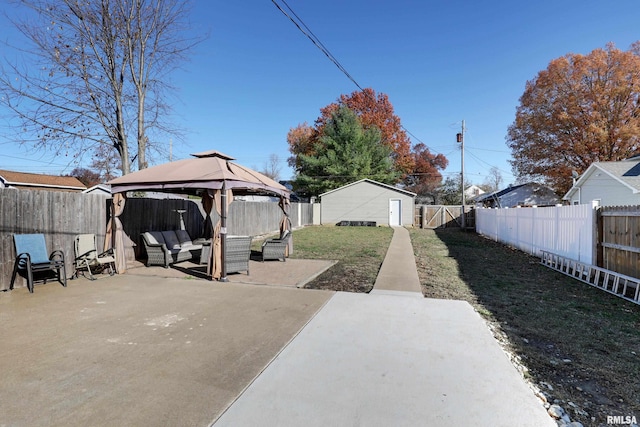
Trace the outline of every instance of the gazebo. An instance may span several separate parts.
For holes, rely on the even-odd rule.
[[[211,222],[210,215],[214,205],[220,219],[214,227],[209,228],[212,249],[207,268],[207,276],[226,282],[225,254],[227,227],[227,212],[234,195],[269,195],[279,197],[279,204],[284,214],[279,226],[281,233],[291,228],[291,222],[289,218],[290,193],[287,188],[261,173],[232,162],[233,158],[217,151],[213,150],[194,154],[192,158],[172,162],[137,171],[109,181],[113,198],[111,218],[107,226],[105,249],[113,247],[116,255],[116,268],[119,274],[126,271],[126,261],[124,255],[124,232],[118,216],[123,212],[126,200],[126,191],[158,191],[201,196],[203,208],[207,216],[207,221]]]

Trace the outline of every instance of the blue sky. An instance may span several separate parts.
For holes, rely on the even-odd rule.
[[[286,0],[292,8],[360,85],[387,94],[405,128],[436,153],[443,153],[450,161],[444,177],[460,173],[460,149],[454,138],[465,119],[467,130],[465,142],[465,175],[473,184],[484,182],[492,165],[499,168],[506,184],[513,182],[505,138],[527,80],[533,79],[553,59],[569,53],[587,53],[610,42],[625,50],[640,37],[640,1],[623,0],[610,2],[584,0],[496,1],[455,1]],[[187,157],[194,152],[215,149],[235,157],[240,164],[261,169],[273,153],[281,159],[281,179],[291,178],[292,172],[285,163],[289,155],[286,137],[288,130],[302,122],[313,123],[321,108],[358,88],[323,55],[269,0],[220,1],[195,0],[191,17],[194,34],[210,34],[180,71],[173,74],[173,84],[178,88],[174,122],[187,131],[183,143],[173,140],[173,160]],[[14,144],[0,133],[0,168],[54,174],[69,172],[75,165],[67,165],[67,158],[51,158],[49,153],[37,153]],[[3,16],[0,20],[0,38],[13,37]],[[156,158],[155,163],[165,163],[169,158]]]

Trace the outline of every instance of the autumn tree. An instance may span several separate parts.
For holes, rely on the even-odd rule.
[[[298,159],[298,155],[303,154],[309,155],[313,154],[313,146],[318,138],[317,130],[305,122],[295,127],[290,129],[287,135],[287,141],[289,146],[289,150],[292,154],[292,156],[288,158],[287,163],[295,170],[299,170],[300,164]]]
[[[188,2],[181,0],[24,0],[19,3],[23,8],[12,22],[26,40],[25,46],[13,47],[23,56],[24,64],[7,64],[0,72],[0,100],[17,121],[16,136],[20,142],[53,151],[55,155],[66,154],[79,158],[104,144],[112,146],[119,157],[123,175],[129,172],[134,161],[140,170],[148,165],[147,155],[155,148],[154,135],[162,134],[163,139],[176,128],[166,123],[170,106],[165,100],[170,86],[169,74],[186,60],[186,55],[198,40],[188,38]]]
[[[344,106],[340,106],[323,125],[323,134],[311,149],[309,154],[298,154],[299,172],[294,181],[294,188],[301,194],[309,196],[316,196],[330,190],[361,179],[366,178],[389,184],[395,183],[399,177],[391,158],[391,149],[382,143],[382,135],[380,130],[374,126],[364,127],[355,112]]]
[[[433,155],[425,144],[419,143],[412,147],[411,153],[413,158],[414,167],[412,173],[407,176],[404,181],[406,189],[417,194],[419,196],[433,196],[437,188],[441,183],[442,177],[440,170],[444,170],[448,166],[448,161],[445,156],[441,154]]]
[[[394,162],[394,167],[402,176],[413,171],[414,161],[411,151],[411,143],[401,124],[400,118],[394,113],[394,109],[386,94],[377,94],[371,87],[360,91],[356,91],[348,95],[341,95],[336,102],[321,108],[321,115],[315,122],[315,126],[311,127],[306,124],[300,125],[290,131],[287,137],[290,151],[293,155],[289,160],[289,164],[295,168],[297,164],[297,156],[301,154],[311,155],[324,134],[327,123],[332,120],[332,116],[342,105],[348,108],[356,114],[365,130],[374,127],[380,130],[382,144],[390,148]]]
[[[603,49],[597,49],[586,55],[570,54],[551,61],[546,70],[539,72],[536,78],[527,83],[516,112],[515,122],[508,129],[507,142],[512,151],[512,167],[520,182],[525,178],[543,180],[562,195],[571,187],[573,170],[581,174],[594,161],[618,161],[632,156],[640,147],[640,43],[636,42],[629,51],[622,51],[609,44]]]
[[[86,168],[76,168],[67,176],[71,176],[77,178],[83,184],[88,188],[100,183],[101,183],[101,179],[100,174],[96,172]]]

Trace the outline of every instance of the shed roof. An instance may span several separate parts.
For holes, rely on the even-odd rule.
[[[376,181],[364,178],[358,181],[353,182],[337,188],[326,192],[320,195],[320,197],[324,196],[331,193],[341,190],[345,188],[359,184],[364,182],[383,187],[406,195],[410,197],[416,197],[417,194],[409,191],[405,190],[386,184]]]
[[[86,186],[75,177],[67,176],[60,176],[30,173],[4,170],[0,170],[0,181],[7,187],[12,187],[20,189],[41,189],[56,190],[79,191],[86,189]]]

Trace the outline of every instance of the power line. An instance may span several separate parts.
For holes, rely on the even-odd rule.
[[[337,59],[324,45],[314,33],[309,28],[304,22],[287,3],[285,0],[280,0],[296,19],[295,19],[290,15],[274,0],[272,2],[295,26],[317,47],[325,54],[329,60],[333,62],[342,73],[343,73],[363,92],[363,88],[358,83]]]
[[[287,13],[275,0],[271,0],[274,5],[322,52],[350,81],[352,81],[357,88],[366,95],[368,95],[362,87],[321,41],[287,3],[286,0],[280,0],[289,11],[291,13]],[[400,125],[402,129],[415,140],[425,145],[432,152],[440,155],[441,153],[431,148],[419,138],[410,131],[403,125]]]

